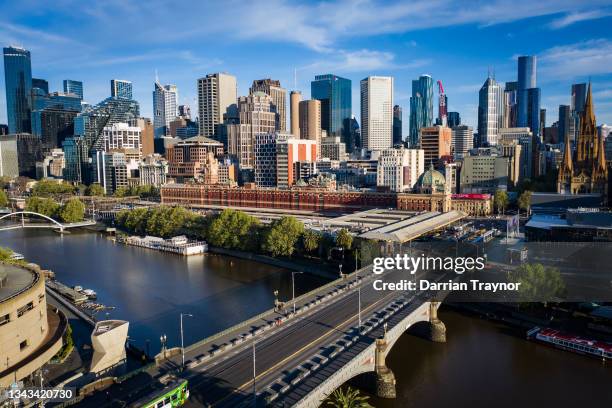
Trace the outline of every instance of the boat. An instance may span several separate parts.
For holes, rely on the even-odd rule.
[[[26,258],[21,254],[16,252],[12,252],[11,256],[10,254],[10,259],[13,260],[22,260]]]
[[[96,299],[97,297],[97,296],[96,292],[91,289],[83,289],[85,290],[80,291],[90,299]]]
[[[528,337],[564,350],[580,354],[587,355],[599,358],[605,361],[612,359],[612,343],[587,339],[567,333],[555,329],[534,327],[526,333]]]

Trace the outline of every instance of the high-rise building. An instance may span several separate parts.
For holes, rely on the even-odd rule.
[[[452,141],[451,146],[453,153],[455,159],[460,159],[466,156],[473,147],[473,128],[469,126],[465,125],[460,125],[452,128]]]
[[[338,161],[346,161],[347,159],[346,148],[345,144],[341,142],[341,137],[329,136],[331,137],[323,137],[320,147],[320,154],[321,158]],[[325,131],[322,132],[326,133]]]
[[[352,113],[352,99],[351,80],[331,74],[315,76],[315,80],[311,82],[311,98],[321,101],[321,121],[322,129],[326,131],[328,136],[339,136],[346,145],[348,152],[353,152],[357,141],[353,139],[350,127],[350,121]]]
[[[414,148],[420,145],[419,136],[420,129],[424,127],[431,127],[433,123],[433,80],[431,76],[427,75],[422,75],[416,80],[412,80],[412,95],[410,99],[410,112],[409,137],[410,147]]]
[[[539,128],[540,132],[539,135],[540,139],[543,139],[544,130],[546,127],[546,109],[540,109],[539,114]]]
[[[426,127],[421,128],[419,137],[421,149],[424,149],[424,160],[427,165],[436,164],[440,158],[451,155],[452,133],[451,129],[447,127],[436,125],[438,126]]]
[[[276,112],[277,125],[277,129],[283,132],[286,132],[286,90],[281,87],[280,81],[271,79],[262,79],[260,80],[254,80],[250,90],[250,94],[257,92],[263,92],[271,97],[274,111]]]
[[[321,102],[315,99],[312,99],[299,102],[299,132],[302,137],[298,137],[302,139],[314,140],[320,149],[322,136],[321,121]]]
[[[155,137],[166,136],[170,134],[170,122],[174,120],[178,115],[178,91],[176,86],[171,84],[163,85],[156,81],[153,93],[153,109],[154,119]]]
[[[178,105],[178,116],[185,119],[191,119],[191,110],[189,105]]]
[[[19,176],[18,152],[17,147],[17,143],[15,135],[5,135],[0,137],[0,177],[8,177],[13,178]]]
[[[117,189],[128,186],[128,173],[127,162],[125,154],[121,152],[111,152],[97,151],[92,157],[92,166],[94,170],[94,176],[93,181],[103,187],[107,195],[113,195]]]
[[[31,98],[32,86],[31,63],[30,52],[22,48],[14,47],[7,47],[3,49],[4,59],[5,80],[7,115],[8,121],[9,133],[13,134],[25,132],[31,132],[31,111],[32,107]]]
[[[296,164],[312,163],[314,165],[317,159],[320,155],[319,148],[314,140],[304,139],[298,139],[291,136],[286,138],[277,138],[276,143],[276,186],[280,188],[289,188],[299,179],[296,175]]]
[[[141,185],[149,185],[159,187],[166,183],[166,178],[168,171],[168,162],[158,154],[145,156],[139,164],[139,176]]]
[[[498,133],[503,124],[503,89],[490,75],[481,88],[479,92],[478,121],[478,134],[479,146],[491,146],[496,145],[498,137]]]
[[[57,92],[46,94],[33,90],[32,95],[32,110],[31,119],[32,133],[40,138],[43,144],[43,148],[47,150],[60,147],[65,138],[74,135],[74,119],[81,110],[81,100],[76,94],[65,94]]]
[[[297,138],[300,138],[299,107],[302,98],[301,92],[297,91],[291,91],[290,96],[290,128],[291,134]]]
[[[215,140],[200,136],[197,136],[181,141],[166,149],[166,154],[169,164],[169,168],[168,175],[182,181],[186,178],[193,179],[201,179],[208,184],[216,184],[218,180],[218,160],[215,158],[223,154],[223,144]]]
[[[528,127],[523,127],[521,128],[501,128],[499,134],[499,139],[507,144],[513,142],[515,142],[521,146],[520,167],[520,179],[531,178],[535,175],[535,148],[536,144],[534,139],[534,135]]]
[[[387,149],[393,146],[393,77],[371,76],[361,80],[361,113],[362,131],[361,135],[363,148],[373,151]]]
[[[448,112],[448,127],[452,128],[461,125],[461,118],[459,112]]]
[[[462,164],[460,175],[460,187],[461,193],[488,193],[493,194],[497,190],[507,190],[509,181],[509,171],[510,167],[509,163],[510,159],[508,157],[504,157],[493,154],[479,154],[465,157]]]
[[[200,135],[207,137],[212,137],[216,135],[218,125],[223,123],[224,117],[230,105],[236,104],[237,100],[237,86],[236,77],[225,73],[214,73],[202,78],[198,79],[199,124],[200,130]]]
[[[133,99],[132,86],[132,82],[127,80],[111,79],[111,97],[117,98],[128,99]]]
[[[377,187],[388,187],[390,191],[399,192],[409,191],[413,189],[419,177],[424,171],[425,165],[424,150],[420,149],[407,149],[403,147],[397,149],[387,149],[380,151],[377,168]]]
[[[534,135],[540,136],[540,90],[537,86],[537,60],[535,56],[520,56],[518,59],[518,84],[517,95],[518,99],[517,114],[517,127],[529,127]]]
[[[572,134],[570,140],[573,141],[577,140],[580,132],[580,119],[586,103],[586,97],[587,87],[586,83],[579,83],[577,84],[573,84],[571,88],[571,97],[570,102],[571,112],[573,123],[573,129],[574,133]]]
[[[399,145],[403,143],[402,130],[402,107],[396,104],[393,108],[393,146]]]
[[[136,120],[136,124],[140,129],[141,138],[140,143],[142,156],[145,157],[154,154],[154,127],[149,118],[140,117]]]
[[[63,81],[63,92],[65,93],[69,93],[77,95],[82,101],[83,97],[83,82],[79,81],[67,79]]]
[[[518,113],[517,109],[518,93],[518,82],[514,81],[515,82],[506,82],[504,92],[504,105],[503,110],[504,114],[503,125],[504,128],[511,128],[517,126],[517,115]]]
[[[238,123],[230,124],[227,125],[228,148],[228,153],[236,157],[238,163],[241,169],[254,169],[254,148],[256,141],[255,139],[258,134],[266,134],[275,132],[276,128],[276,117],[275,113],[272,109],[272,101],[270,96],[262,92],[257,92],[251,95],[238,98]]]
[[[121,151],[125,153],[127,157],[131,157],[139,159],[142,157],[141,144],[141,128],[137,126],[131,126],[126,123],[116,123],[104,128],[103,132],[104,142],[104,151]]]
[[[442,85],[442,81],[438,80],[439,95],[438,110],[438,116],[436,122],[439,125],[443,126],[447,126],[448,108],[448,100],[447,96],[444,92],[443,86]]]
[[[32,78],[32,88],[36,88],[40,89],[43,93],[44,94],[48,94],[49,92],[49,88],[48,81],[44,79],[34,78]]]

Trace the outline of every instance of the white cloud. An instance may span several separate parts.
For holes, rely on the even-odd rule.
[[[593,75],[599,75],[612,73],[612,41],[605,39],[596,39],[573,44],[553,47],[539,54],[540,73],[539,78],[545,80],[568,79]]]
[[[558,19],[553,20],[550,24],[550,28],[555,29],[559,29],[564,28],[571,25],[579,22],[603,18],[612,15],[612,12],[603,10],[589,10],[591,11],[575,12],[570,13]]]
[[[395,54],[389,52],[364,49],[353,51],[339,50],[333,54],[326,54],[326,59],[318,61],[303,67],[299,70],[306,70],[331,71],[343,73],[356,72],[364,72],[383,71],[405,69],[414,69],[426,66],[431,62],[427,59],[415,59],[408,63],[404,64],[398,64],[395,60]]]

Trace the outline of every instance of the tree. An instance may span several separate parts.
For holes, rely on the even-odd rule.
[[[0,262],[7,262],[11,261],[11,257],[13,253],[13,252],[11,249],[3,247],[0,247]]]
[[[302,236],[302,241],[304,248],[306,252],[311,252],[319,248],[320,243],[322,238],[320,233],[316,231],[310,230],[305,230]]]
[[[85,195],[90,196],[103,196],[105,195],[105,191],[103,187],[99,184],[95,183],[88,186],[85,191]]]
[[[43,197],[52,197],[58,195],[71,195],[75,193],[75,187],[67,183],[62,182],[58,182],[50,180],[39,180],[35,185],[32,190],[32,196]]]
[[[26,211],[34,212],[45,215],[52,218],[56,217],[60,206],[57,202],[50,198],[30,197],[26,202]]]
[[[519,196],[518,201],[518,205],[520,209],[524,209],[527,213],[529,216],[529,212],[531,201],[532,192],[530,190],[526,190]]]
[[[328,406],[336,408],[374,408],[366,401],[370,398],[366,396],[361,396],[359,390],[355,389],[349,386],[345,389],[341,388],[335,390],[331,395],[327,403]]]
[[[294,217],[289,216],[285,216],[280,219],[272,222],[269,228],[265,233],[262,248],[273,256],[292,256],[299,238],[303,233],[304,229],[304,225]]]
[[[129,189],[126,187],[120,187],[115,190],[114,195],[116,197],[124,197],[129,196]]]
[[[85,205],[77,198],[72,198],[65,203],[59,210],[58,214],[60,219],[64,222],[70,223],[74,222],[78,222],[83,220],[85,211]]]
[[[380,257],[381,253],[380,249],[380,245],[375,241],[367,239],[358,239],[357,247],[359,248],[359,258],[361,262],[361,267],[371,264],[376,257]]]
[[[347,229],[343,228],[338,231],[338,232],[336,236],[336,245],[345,249],[346,250],[350,249],[352,245],[353,241],[353,236],[349,233]]]
[[[511,282],[520,283],[519,292],[522,301],[527,302],[542,302],[546,303],[556,297],[562,296],[565,291],[565,284],[558,269],[553,267],[546,267],[541,264],[538,263],[534,264],[526,264],[522,265],[510,274],[509,279]]]
[[[495,208],[496,206],[498,213],[503,213],[508,204],[508,196],[506,192],[507,191],[497,189],[495,192],[494,197]]]
[[[208,241],[214,246],[232,249],[240,249],[245,250],[253,248],[254,244],[257,240],[257,230],[260,223],[257,219],[241,211],[230,209],[225,209],[219,214],[213,217],[208,228]]]
[[[0,189],[0,207],[8,207],[9,203],[9,201],[6,192],[2,189]]]

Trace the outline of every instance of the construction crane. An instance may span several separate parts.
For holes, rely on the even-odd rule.
[[[437,81],[439,91],[439,95],[438,116],[438,121],[440,125],[445,126],[447,125],[447,98],[444,92],[444,89],[441,80]]]

